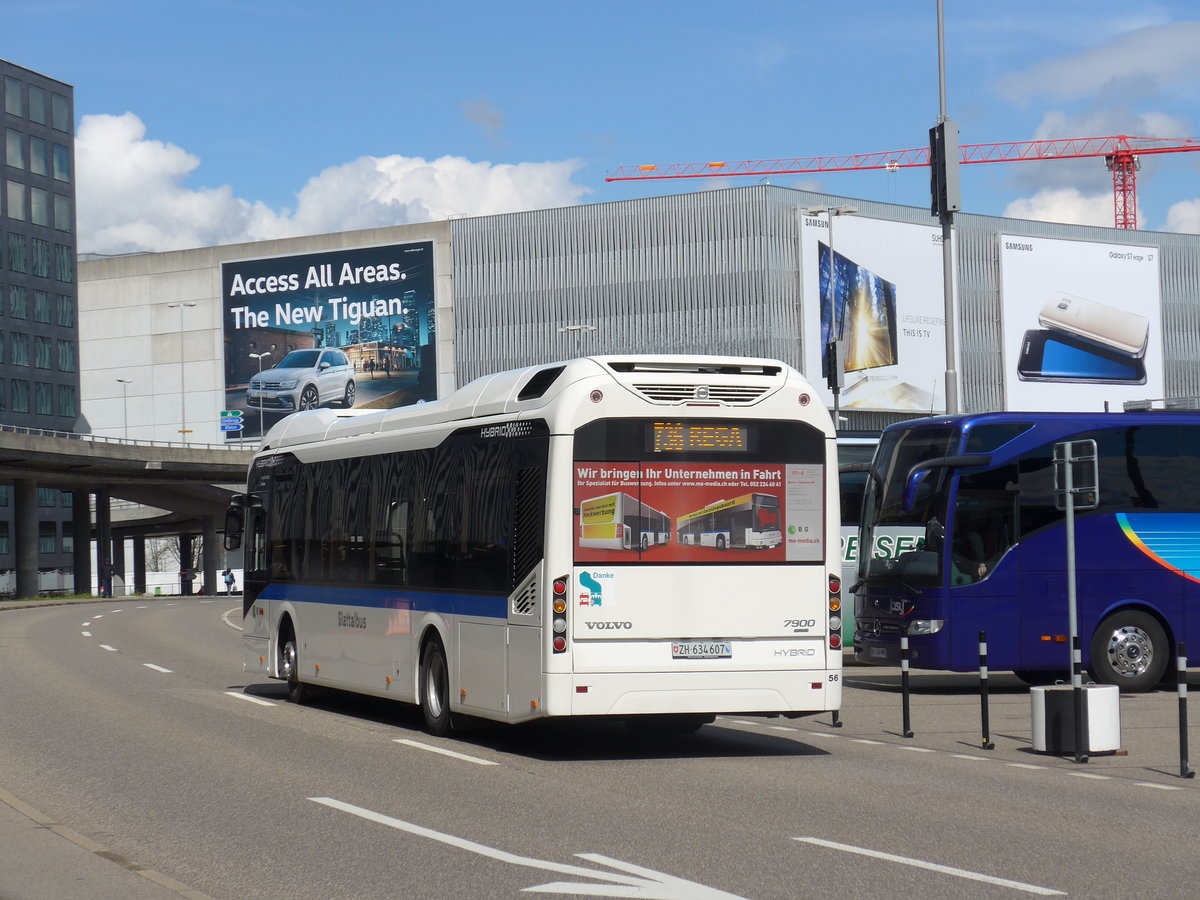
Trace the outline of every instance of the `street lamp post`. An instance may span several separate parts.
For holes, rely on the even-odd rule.
[[[196,307],[197,303],[189,301],[167,303],[167,308],[180,309],[180,365],[181,387],[181,427],[179,431],[182,437],[182,441],[186,444],[189,431],[186,424],[186,406],[184,384],[185,369],[184,350],[184,309]]]
[[[271,356],[271,351],[265,351],[261,353],[250,353],[249,358],[257,360],[258,366],[258,373],[261,377],[262,367],[262,360],[267,357]],[[262,406],[261,396],[259,401],[260,425],[260,442],[265,435],[264,428],[264,414]]]
[[[575,342],[576,356],[580,356],[581,338],[583,333],[591,332],[597,330],[597,326],[591,325],[574,324],[557,328],[558,333],[573,333],[575,336]]]
[[[127,393],[127,386],[132,383],[132,379],[117,378],[117,381],[122,385],[123,401],[124,440],[129,441],[128,428]]]
[[[841,386],[844,374],[843,366],[844,360],[841,343],[844,338],[844,317],[840,315],[836,304],[837,294],[836,290],[837,270],[835,264],[833,234],[835,217],[854,215],[859,211],[856,207],[845,205],[844,206],[812,208],[804,210],[805,215],[813,216],[826,215],[828,219],[828,233],[827,238],[829,258],[829,307],[831,319],[831,335],[822,349],[823,357],[828,363],[827,379],[833,396],[833,418],[835,433],[840,427],[840,400]]]

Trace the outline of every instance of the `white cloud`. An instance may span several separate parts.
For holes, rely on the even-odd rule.
[[[1179,202],[1171,206],[1168,212],[1163,230],[1170,232],[1200,234],[1200,198]]]
[[[1057,222],[1069,224],[1102,226],[1109,227],[1113,226],[1114,210],[1112,192],[1105,195],[1085,195],[1075,188],[1042,189],[1031,197],[1016,200],[1008,204],[1003,213],[1005,217]]]
[[[453,215],[483,215],[577,204],[589,191],[570,180],[583,164],[577,160],[495,165],[452,156],[429,160],[399,156],[365,157],[327,169],[309,180],[297,194],[296,211],[272,209],[263,204],[234,197],[231,187],[193,188],[184,184],[200,165],[200,159],[172,144],[147,139],[145,125],[136,115],[91,115],[82,117],[76,141],[79,248],[83,252],[111,253],[168,250],[438,220]]]
[[[1195,51],[1200,39],[1200,22],[1175,22],[1130,31],[1078,53],[1046,61],[1002,79],[1000,89],[1003,95],[1016,102],[1026,102],[1037,96],[1061,100],[1115,93],[1146,96],[1171,85],[1190,90],[1196,76],[1200,74],[1200,55]]]

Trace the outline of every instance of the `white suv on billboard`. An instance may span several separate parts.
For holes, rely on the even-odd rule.
[[[274,367],[252,376],[247,393],[247,407],[256,411],[288,413],[316,408],[327,403],[338,403],[347,408],[353,407],[355,400],[354,367],[342,351],[335,349],[301,349],[290,352]]]

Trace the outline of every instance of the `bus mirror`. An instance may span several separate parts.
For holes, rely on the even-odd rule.
[[[945,537],[945,528],[935,516],[926,523],[924,539],[924,550],[934,552],[938,552],[943,548]]]
[[[915,508],[917,495],[922,485],[931,473],[931,469],[915,469],[910,472],[906,481],[903,499],[903,508],[905,512],[910,512]]]
[[[231,505],[226,512],[223,546],[226,551],[240,550],[244,525],[244,508],[239,505]]]

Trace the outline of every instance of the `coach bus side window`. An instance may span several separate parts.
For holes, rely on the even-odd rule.
[[[952,584],[964,584],[982,580],[992,571],[1014,540],[1016,532],[1017,465],[1008,465],[996,469],[961,475],[955,508],[951,549]]]

